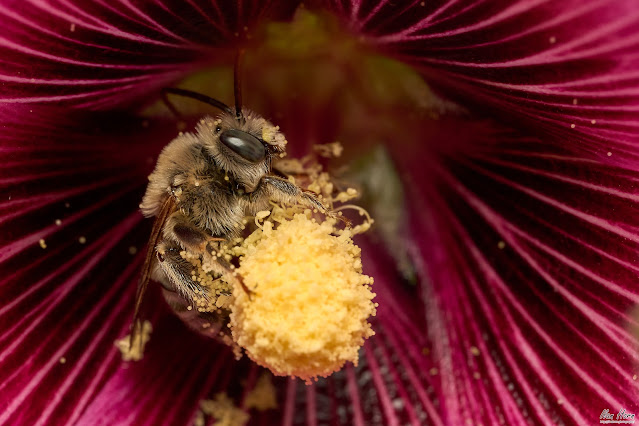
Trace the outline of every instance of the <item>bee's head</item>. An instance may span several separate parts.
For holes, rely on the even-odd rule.
[[[277,127],[258,115],[248,110],[243,110],[243,120],[239,120],[235,115],[224,113],[217,118],[206,117],[198,124],[197,129],[204,148],[210,157],[214,159],[216,165],[233,175],[239,182],[243,183],[248,192],[253,191],[261,178],[270,171],[270,165],[273,157],[278,156],[285,151],[286,140]]]

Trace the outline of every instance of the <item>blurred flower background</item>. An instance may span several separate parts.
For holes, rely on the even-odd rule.
[[[167,311],[157,291],[151,291],[144,310],[155,328],[141,362],[124,362],[112,343],[129,332],[136,283],[151,225],[136,209],[159,150],[177,134],[176,121],[157,101],[161,87],[180,85],[232,103],[232,60],[239,47],[247,49],[242,79],[245,104],[282,127],[294,157],[307,153],[313,143],[343,142],[344,160],[333,169],[363,186],[365,205],[377,220],[375,233],[362,240],[365,272],[374,277],[379,311],[373,326],[377,333],[362,349],[360,363],[313,385],[276,377],[278,410],[250,413],[253,424],[595,424],[602,411],[639,410],[638,360],[639,120],[639,14],[635,0],[538,0],[314,1],[306,3],[257,1],[144,1],[4,0],[0,2],[0,358],[0,424],[193,424],[200,401],[224,391],[239,405],[262,371],[245,359],[236,361],[228,348],[194,334]],[[193,119],[212,110],[185,100],[178,107]]]

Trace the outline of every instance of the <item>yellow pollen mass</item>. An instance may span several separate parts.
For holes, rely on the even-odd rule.
[[[211,400],[204,400],[200,401],[201,413],[210,416],[215,420],[215,425],[226,426],[241,426],[246,424],[249,420],[249,416],[247,413],[236,407],[230,397],[224,393],[219,393]]]
[[[258,379],[254,388],[248,392],[244,401],[244,405],[247,409],[254,408],[258,411],[265,411],[271,409],[276,409],[278,406],[276,398],[276,389],[272,382],[270,373],[265,372]]]
[[[233,338],[256,363],[268,368],[276,375],[296,376],[309,382],[318,377],[324,377],[340,369],[347,360],[357,365],[359,349],[367,338],[375,334],[367,320],[377,312],[372,300],[375,295],[371,290],[372,278],[362,273],[360,256],[361,250],[353,242],[349,230],[336,232],[336,219],[329,218],[320,223],[309,215],[298,213],[290,220],[285,220],[276,225],[269,220],[243,242],[245,253],[240,259],[239,273],[252,293],[248,296],[240,287],[233,290],[234,300],[231,307],[230,324]]]
[[[152,324],[147,320],[145,320],[142,325],[141,331],[133,339],[132,343],[129,335],[115,341],[114,344],[121,353],[122,359],[124,361],[138,361],[142,359],[144,354],[144,348],[147,342],[149,341],[152,330]]]

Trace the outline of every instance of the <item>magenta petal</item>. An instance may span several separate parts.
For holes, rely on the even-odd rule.
[[[130,323],[131,302],[142,258],[144,239],[149,232],[137,207],[150,165],[139,167],[166,142],[167,128],[159,129],[153,122],[145,128],[140,120],[134,120],[112,114],[90,114],[32,106],[0,106],[0,160],[4,166],[0,178],[0,325],[0,424],[59,424],[64,420],[77,419],[96,392],[120,362],[112,342],[125,333]],[[144,144],[144,134],[152,143]],[[132,254],[132,247],[138,250],[136,255]]]
[[[15,103],[62,103],[99,109],[111,108],[143,96],[175,81],[203,64],[230,58],[236,46],[265,19],[288,16],[296,3],[275,7],[268,1],[257,0],[244,2],[228,1],[203,2],[197,1],[143,2],[139,4],[126,1],[113,3],[98,1],[72,2],[61,0],[33,0],[28,2],[8,1],[0,3],[0,19],[4,26],[0,38],[0,81],[3,87],[0,102]]]
[[[464,106],[472,106],[482,115],[488,107],[499,114],[502,121],[516,119],[531,130],[562,141],[565,145],[606,158],[609,151],[614,155],[606,161],[621,163],[628,157],[637,158],[639,111],[639,10],[634,0],[570,0],[558,2],[541,0],[489,1],[462,0],[394,2],[395,1],[334,1],[320,2],[329,4],[353,30],[366,36],[369,42],[391,55],[412,65],[422,71],[428,82],[437,86]]]
[[[442,417],[450,424],[504,422],[508,424],[594,423],[606,407],[616,413],[621,407],[635,413],[639,408],[637,309],[639,303],[637,253],[639,246],[639,200],[638,171],[581,158],[537,139],[488,128],[482,131],[477,130],[458,144],[473,148],[451,155],[442,154],[425,169],[423,158],[435,155],[424,150],[395,153],[412,180],[407,183],[413,202],[410,226],[423,281],[421,286],[433,359],[437,362],[439,382],[434,385],[438,392]],[[461,122],[439,137],[450,142],[459,137],[459,129],[469,125]]]
[[[185,328],[175,317],[165,317],[160,321],[155,321],[154,331],[145,351],[146,355],[142,361],[130,364],[124,363],[106,380],[101,388],[92,398],[78,422],[82,425],[107,424],[173,425],[191,424],[200,400],[210,398],[214,393],[227,390],[231,381],[244,380],[248,370],[246,361],[239,363],[234,360],[233,355],[228,348],[213,341],[203,339]],[[162,300],[154,300],[161,308]]]

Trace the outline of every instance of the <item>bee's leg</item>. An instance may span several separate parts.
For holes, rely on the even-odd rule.
[[[194,254],[213,260],[209,262],[218,274],[234,278],[228,278],[235,280],[243,289],[247,294],[251,294],[251,292],[240,277],[233,275],[233,271],[229,263],[220,258],[212,259],[211,253],[207,249],[208,244],[226,241],[226,239],[214,237],[195,226],[189,221],[183,213],[179,212],[175,212],[167,221],[164,230],[164,235],[168,240],[175,241],[186,250]],[[190,267],[189,272],[193,267],[183,259]],[[190,281],[190,272],[187,277]]]
[[[157,266],[153,272],[152,278],[160,282],[165,289],[179,294],[191,302],[196,294],[202,294],[203,287],[191,278],[194,266],[179,254],[182,250],[179,246],[164,242],[158,246],[156,254],[157,258]]]
[[[174,244],[163,242],[158,246],[156,263],[154,267],[152,278],[161,283],[165,300],[176,315],[192,328],[200,333],[214,337],[219,333],[225,323],[220,312],[198,312],[193,299],[197,296],[198,298],[207,297],[208,290],[191,279],[191,273],[193,266],[180,255],[181,248]]]
[[[218,275],[224,275],[233,280],[242,287],[245,292],[250,295],[251,291],[246,286],[241,277],[233,275],[233,271],[230,264],[221,258],[212,258],[211,252],[207,250],[208,244],[221,242],[228,240],[221,238],[213,237],[206,232],[193,225],[182,212],[175,212],[168,220],[165,226],[164,231],[165,238],[176,242],[186,250],[194,254],[207,258],[213,261],[208,262]]]
[[[194,253],[201,253],[207,250],[207,244],[222,241],[227,241],[223,238],[213,237],[203,230],[197,227],[182,213],[178,211],[172,214],[169,218],[164,228],[164,237],[168,240],[177,242],[185,249]]]
[[[266,194],[273,200],[290,204],[301,203],[315,209],[327,214],[330,213],[326,206],[318,199],[316,194],[311,191],[305,190],[286,179],[274,176],[265,176],[262,179],[258,188],[255,192],[260,191],[266,191]]]
[[[249,194],[249,198],[251,201],[260,199],[260,197],[266,195],[268,198],[277,202],[282,202],[290,204],[300,203],[309,207],[317,210],[334,219],[344,222],[347,227],[351,227],[351,223],[349,219],[327,208],[319,199],[316,193],[303,189],[286,179],[273,176],[265,176],[261,180],[257,190],[253,193]]]
[[[232,268],[230,263],[222,258],[218,257],[213,261],[208,263],[218,275],[223,275],[227,280],[234,281],[234,285],[239,285],[250,298],[253,292],[247,287],[243,280],[241,276],[235,273]]]

